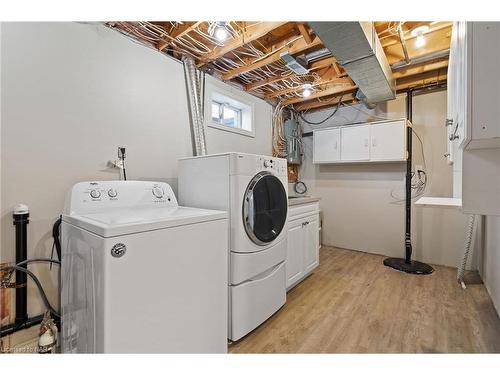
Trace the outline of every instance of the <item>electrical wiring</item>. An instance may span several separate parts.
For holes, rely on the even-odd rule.
[[[286,156],[286,147],[284,135],[284,124],[283,115],[284,107],[280,101],[275,108],[272,119],[272,141],[273,155],[275,156],[282,157]]]
[[[333,117],[338,111],[341,105],[342,101],[342,97],[341,96],[335,108],[332,113],[322,120],[318,122],[313,122],[306,119],[305,118],[302,114],[301,112],[298,112],[299,117],[306,123],[310,125],[320,125],[324,123]]]

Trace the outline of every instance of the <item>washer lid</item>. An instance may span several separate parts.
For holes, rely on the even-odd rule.
[[[106,212],[92,213],[76,215],[63,215],[63,221],[87,230],[102,237],[110,237],[173,227],[223,219],[228,217],[226,211],[218,211],[178,206],[169,208],[155,208],[151,209],[139,208],[127,208],[112,210]]]

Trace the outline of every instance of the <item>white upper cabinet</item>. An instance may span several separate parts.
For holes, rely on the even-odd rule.
[[[317,164],[326,163],[385,162],[398,161],[404,161],[406,156],[406,119],[400,119],[376,122],[352,126],[342,126],[334,128],[319,129],[314,131],[313,162]]]
[[[396,122],[376,124],[370,126],[370,161],[399,161],[405,158],[406,145],[405,120],[395,121]]]
[[[343,127],[341,130],[341,161],[370,161],[370,127],[366,125],[356,126]]]
[[[340,128],[334,128],[332,129],[327,129],[313,133],[313,149],[314,147],[313,162],[316,163],[320,163],[336,161],[340,160]]]
[[[472,35],[472,52],[473,60],[471,68],[472,72],[471,84],[472,90],[471,105],[472,111],[470,143],[470,148],[500,148],[500,48],[500,23],[496,22],[473,22],[471,27]]]
[[[448,148],[449,152],[453,150],[454,143],[465,149],[483,149],[500,148],[500,107],[499,103],[500,87],[500,49],[491,46],[498,46],[500,38],[500,24],[496,22],[454,22],[452,33],[448,73],[448,111],[447,119],[449,143]],[[452,151],[452,161],[454,156]]]

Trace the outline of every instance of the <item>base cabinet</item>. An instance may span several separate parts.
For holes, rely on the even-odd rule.
[[[316,204],[310,207],[313,211],[300,214],[295,217],[291,216],[288,225],[287,250],[287,254],[285,266],[286,276],[286,286],[287,290],[294,286],[310,274],[319,264],[319,211]]]

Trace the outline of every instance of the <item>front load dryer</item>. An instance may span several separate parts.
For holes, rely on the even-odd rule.
[[[226,212],[178,206],[174,193],[168,183],[140,181],[101,181],[77,183],[70,191],[62,218],[62,287],[61,294],[62,316],[62,352],[70,353],[227,353],[227,326],[228,302],[227,279],[228,255],[227,233],[228,221]]]
[[[229,339],[233,341],[239,340],[266,320],[286,302],[285,272],[287,207],[287,165],[285,159],[241,153],[226,153],[180,159],[179,164],[179,200],[181,204],[229,212],[229,243],[230,255],[229,278]]]

